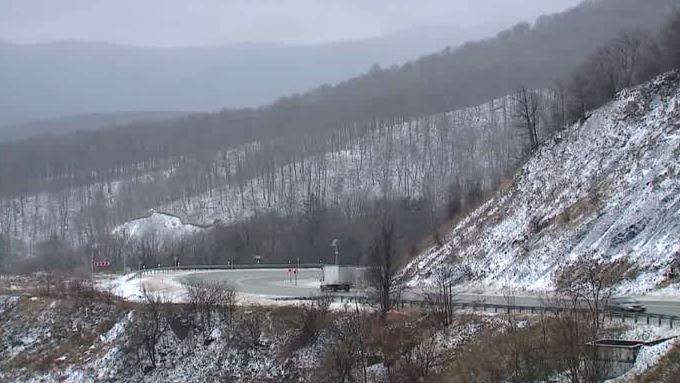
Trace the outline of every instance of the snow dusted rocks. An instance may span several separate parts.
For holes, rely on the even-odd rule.
[[[113,234],[127,239],[136,240],[152,239],[162,244],[193,236],[204,231],[206,227],[183,223],[179,217],[164,213],[158,213],[151,211],[149,215],[144,217],[133,220],[119,226],[113,230]]]
[[[437,269],[448,267],[464,268],[470,272],[474,283],[486,287],[510,287],[536,291],[551,290],[554,271],[590,250],[604,259],[627,259],[630,265],[626,280],[620,288],[622,293],[642,293],[672,284],[666,277],[668,268],[680,247],[680,74],[674,73],[659,77],[647,84],[621,93],[615,101],[596,111],[584,124],[576,124],[561,132],[543,145],[518,173],[511,185],[498,192],[495,197],[468,216],[453,229],[443,247],[431,249],[410,263],[406,269],[413,285],[428,283]]]

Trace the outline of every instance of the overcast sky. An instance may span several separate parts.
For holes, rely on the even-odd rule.
[[[93,40],[145,46],[189,46],[222,44],[242,42],[268,42],[309,43],[346,40],[383,35],[420,25],[451,24],[463,26],[492,25],[520,19],[532,20],[540,14],[558,11],[577,3],[581,0],[0,0],[0,39],[18,43],[30,43],[61,40]]]

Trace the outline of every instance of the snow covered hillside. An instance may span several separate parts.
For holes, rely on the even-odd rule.
[[[363,130],[358,128],[342,137],[334,147],[322,145],[324,152],[264,161],[275,150],[267,143],[255,142],[222,151],[213,159],[206,187],[199,188],[174,166],[113,181],[73,187],[67,190],[43,192],[12,198],[0,198],[0,232],[27,246],[27,253],[33,251],[32,244],[47,240],[54,234],[80,245],[100,233],[139,233],[147,231],[146,226],[173,228],[183,232],[196,230],[195,226],[185,225],[175,218],[162,222],[165,217],[158,215],[142,220],[133,219],[152,209],[176,216],[184,223],[211,225],[217,220],[224,224],[239,222],[262,213],[271,212],[287,215],[300,211],[310,194],[317,195],[326,206],[352,206],[358,200],[386,197],[395,198],[414,198],[425,197],[439,205],[446,203],[452,184],[467,185],[474,183],[487,190],[495,189],[498,180],[516,168],[507,159],[521,148],[512,117],[513,97],[507,96],[482,105],[406,121],[392,121]]]
[[[128,222],[115,228],[113,234],[120,237],[133,240],[141,240],[153,238],[159,242],[163,243],[180,240],[194,235],[204,231],[207,227],[198,226],[190,224],[186,224],[178,217],[164,213],[157,213],[152,210],[148,216],[142,217]]]
[[[561,132],[542,146],[518,173],[511,185],[498,192],[491,200],[468,216],[453,229],[442,247],[431,249],[411,262],[405,270],[412,276],[412,285],[428,283],[435,271],[443,267],[465,268],[471,271],[475,283],[488,287],[511,287],[532,290],[550,289],[555,270],[587,252],[603,259],[626,259],[630,265],[621,292],[643,292],[671,285],[676,281],[667,280],[667,273],[680,245],[680,73],[663,75],[645,85],[621,93],[615,101],[597,111],[583,124],[577,124]]]
[[[399,198],[413,198],[426,197],[440,205],[446,202],[451,184],[457,182],[463,185],[478,182],[482,188],[491,189],[500,174],[514,167],[506,158],[523,145],[516,138],[516,131],[511,115],[514,104],[513,97],[507,96],[481,105],[403,122],[386,124],[353,137],[345,147],[281,164],[271,170],[271,177],[255,177],[217,187],[190,199],[178,199],[154,207],[158,210],[178,215],[188,221],[209,224],[219,219],[224,224],[237,222],[260,213],[273,211],[285,215],[302,210],[306,198],[313,192],[328,206],[346,206],[356,199]],[[242,154],[231,152],[231,156],[237,157]],[[499,150],[484,150],[493,147]]]
[[[157,323],[139,306],[116,305],[112,302],[86,301],[44,296],[26,297],[0,295],[0,313],[3,317],[3,326],[0,334],[0,382],[30,383],[67,382],[72,383],[95,382],[148,383],[185,382],[293,382],[308,383],[340,380],[327,378],[336,371],[328,366],[339,348],[355,354],[357,346],[347,347],[337,333],[346,334],[351,323],[347,315],[353,308],[347,304],[327,315],[329,327],[319,329],[317,334],[308,340],[300,336],[301,310],[293,308],[271,308],[252,306],[237,309],[229,318],[221,311],[204,318],[190,309],[164,312]],[[421,316],[414,315],[408,321],[401,317],[393,326],[408,327],[409,334],[421,334],[426,341],[432,372],[439,371],[452,355],[468,347],[483,334],[500,334],[508,324],[500,318],[467,314],[457,319],[456,323],[446,328],[429,328]],[[363,381],[374,382],[387,382],[387,368],[380,359],[373,360]],[[360,373],[353,361],[348,371],[354,382]],[[409,364],[405,358],[390,367],[408,368]],[[368,344],[375,344],[382,331],[367,338]],[[373,356],[383,351],[376,347],[369,349]],[[419,349],[403,351],[409,355],[416,355]],[[362,309],[359,315],[368,317],[369,312]],[[153,323],[157,325],[156,332],[148,330]]]

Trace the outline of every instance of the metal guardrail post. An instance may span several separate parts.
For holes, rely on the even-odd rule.
[[[646,313],[646,324],[649,325],[650,323],[650,314],[648,313]]]
[[[659,314],[658,317],[658,326],[660,327],[662,324],[662,315]]]

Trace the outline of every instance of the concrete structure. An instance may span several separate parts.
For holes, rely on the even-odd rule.
[[[588,344],[591,347],[595,347],[595,352],[596,358],[595,362],[599,373],[599,378],[603,380],[612,379],[623,375],[633,367],[637,358],[638,354],[642,347],[647,346],[655,346],[672,338],[666,338],[648,342],[629,340],[622,340],[604,339]]]

